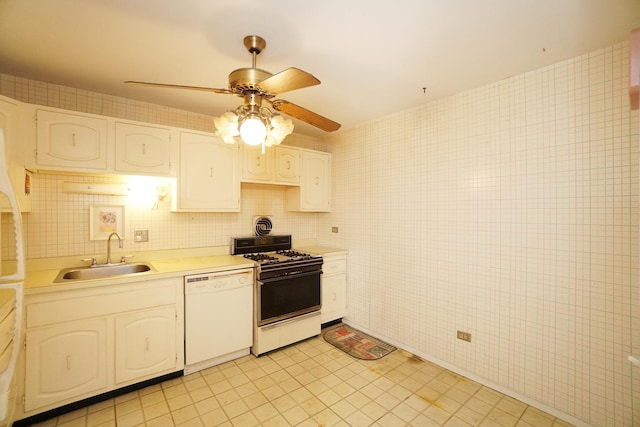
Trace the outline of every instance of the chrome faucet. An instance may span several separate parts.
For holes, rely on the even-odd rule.
[[[110,245],[111,239],[114,235],[118,238],[119,244],[119,248],[123,248],[123,242],[120,236],[117,232],[113,232],[109,235],[108,239],[107,248],[107,255],[106,264],[109,265],[111,264],[111,247]]]

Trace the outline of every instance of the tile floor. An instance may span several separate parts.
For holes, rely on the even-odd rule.
[[[571,425],[536,409],[403,351],[398,350],[377,361],[363,361],[352,358],[324,341],[320,336],[257,358],[249,356],[124,395],[39,423],[38,427],[64,426],[69,427],[145,426],[149,427],[186,426],[323,426],[445,426],[449,427],[492,426],[542,427]]]

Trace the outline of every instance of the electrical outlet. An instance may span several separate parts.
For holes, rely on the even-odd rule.
[[[464,341],[471,342],[471,335],[470,333],[458,330],[457,333],[457,338]]]
[[[148,229],[135,229],[134,232],[134,242],[148,242],[149,240],[149,233]]]
[[[334,226],[335,227],[331,227],[332,234],[333,233],[337,233],[339,232],[339,228]]]

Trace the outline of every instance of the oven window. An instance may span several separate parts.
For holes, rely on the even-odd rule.
[[[262,282],[258,282],[259,288],[260,319],[259,326],[269,323],[285,319],[305,313],[318,310],[321,304],[320,289],[320,272],[314,272],[314,273],[276,279]]]

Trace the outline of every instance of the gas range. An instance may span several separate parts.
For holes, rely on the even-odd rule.
[[[265,279],[321,270],[323,259],[321,255],[316,255],[293,250],[291,248],[292,243],[290,234],[280,236],[260,236],[240,238],[233,238],[232,255],[241,255],[248,259],[252,260],[258,264],[258,279]]]

